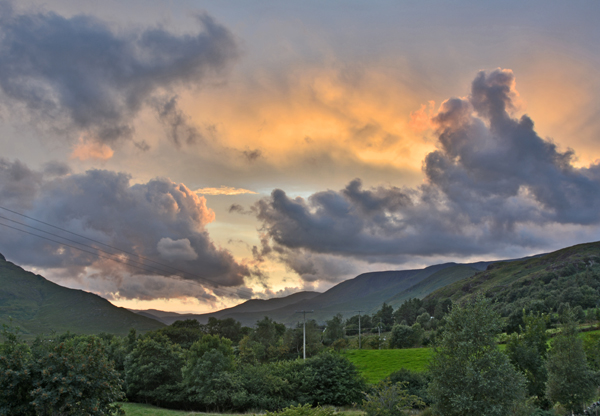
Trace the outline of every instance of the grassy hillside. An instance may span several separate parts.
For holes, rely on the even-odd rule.
[[[400,292],[386,300],[386,303],[396,308],[400,306],[405,301],[410,298],[422,298],[440,288],[456,282],[470,277],[477,273],[479,270],[469,265],[456,264],[451,267],[446,268],[435,273],[413,286],[404,291]]]
[[[427,298],[438,299],[450,298],[455,302],[461,302],[473,297],[480,292],[495,300],[495,308],[521,308],[535,303],[536,310],[548,312],[555,309],[562,303],[568,302],[573,307],[579,305],[584,308],[593,307],[597,304],[600,293],[600,242],[573,246],[540,256],[510,262],[494,263],[485,270],[463,280],[450,284],[431,293]]]
[[[99,296],[86,292],[62,287],[7,261],[0,254],[0,323],[9,323],[12,317],[12,324],[21,327],[24,337],[31,338],[38,334],[55,331],[59,333],[70,331],[76,333],[89,334],[104,332],[120,335],[126,335],[131,327],[141,332],[157,329],[165,325],[152,319],[138,315],[123,308],[118,308]]]

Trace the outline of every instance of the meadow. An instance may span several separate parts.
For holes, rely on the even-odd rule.
[[[342,354],[351,361],[365,377],[369,383],[376,383],[388,376],[392,373],[403,368],[413,371],[421,372],[425,370],[432,352],[431,348],[413,348],[409,349],[366,350],[348,350]]]
[[[348,350],[342,353],[346,357],[356,366],[362,375],[366,378],[368,383],[374,384],[385,378],[394,372],[404,368],[413,371],[421,372],[426,370],[426,367],[432,352],[431,348],[413,348],[411,349],[360,350]],[[600,334],[600,330],[594,330],[580,333],[580,337],[584,339]],[[498,346],[502,350],[506,349],[505,343]]]

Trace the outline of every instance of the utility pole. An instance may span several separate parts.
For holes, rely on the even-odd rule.
[[[359,320],[359,339],[359,349],[363,348],[361,346],[361,312],[364,312],[361,310],[359,310],[355,312],[358,312]]]
[[[378,341],[379,351],[381,348],[381,318],[378,326],[378,330],[379,334],[378,337]]]
[[[306,357],[306,313],[311,313],[315,312],[313,310],[309,311],[303,310],[301,311],[295,311],[295,313],[302,313],[303,315],[303,358],[305,361]]]

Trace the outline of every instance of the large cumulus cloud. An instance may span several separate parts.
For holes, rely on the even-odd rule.
[[[3,227],[0,233],[0,244],[6,257],[19,264],[53,271],[56,276],[92,276],[112,282],[103,286],[123,293],[112,292],[113,296],[135,297],[133,293],[143,280],[165,289],[153,292],[147,288],[144,292],[153,293],[156,298],[168,293],[170,297],[178,288],[180,296],[190,295],[200,298],[212,297],[206,290],[227,296],[227,286],[236,291],[244,285],[244,279],[251,276],[251,270],[234,259],[230,252],[215,245],[204,227],[215,219],[214,213],[206,204],[206,199],[182,185],[165,178],[157,178],[145,183],[132,184],[130,175],[103,170],[92,170],[79,174],[73,174],[63,167],[51,164],[42,172],[35,171],[20,162],[0,159],[0,206],[90,238],[102,244],[95,243],[0,209],[0,216],[56,234],[51,235],[0,218],[2,223],[67,244],[60,245],[50,241]],[[165,280],[174,276],[181,281],[181,286]],[[102,251],[83,246],[78,243],[94,246]],[[118,262],[111,261],[112,254],[116,254]],[[190,291],[190,284],[197,284],[196,289]]]
[[[256,204],[254,209],[273,250],[293,270],[308,280],[331,278],[331,265],[319,271],[314,258],[328,256],[330,260],[347,263],[358,260],[366,262],[405,263],[410,257],[463,256],[500,252],[503,247],[544,247],[546,243],[539,232],[557,226],[586,226],[600,224],[600,166],[596,164],[583,169],[573,166],[574,154],[572,150],[561,151],[549,140],[539,137],[529,116],[515,117],[517,93],[513,71],[497,69],[491,72],[480,72],[472,83],[470,96],[463,98],[453,98],[444,102],[431,121],[438,139],[438,150],[428,154],[422,164],[426,180],[422,186],[415,188],[382,187],[365,189],[359,179],[353,180],[343,190],[318,192],[307,198],[290,198],[283,190],[277,189]]]
[[[221,73],[238,55],[238,47],[232,34],[207,14],[195,15],[200,30],[193,34],[175,34],[160,26],[123,31],[114,29],[105,22],[91,16],[77,15],[69,18],[50,12],[17,13],[9,2],[1,2],[0,19],[0,99],[11,107],[20,105],[35,119],[44,121],[55,127],[74,131],[85,140],[109,146],[122,139],[132,137],[134,119],[144,105],[155,106],[156,100],[184,83],[188,86],[199,85],[208,75]],[[170,103],[169,112],[159,111],[160,121],[169,124],[169,136],[178,144],[178,131],[182,129],[182,116],[168,118],[169,113],[177,115],[176,100],[163,100],[163,104]],[[195,135],[193,128],[188,128],[186,140],[192,141],[190,134]]]

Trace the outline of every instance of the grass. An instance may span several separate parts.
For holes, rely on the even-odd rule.
[[[349,350],[343,353],[352,363],[356,365],[361,374],[364,375],[369,383],[376,383],[394,372],[404,368],[414,371],[424,371],[431,355],[431,349],[427,348],[413,348],[411,349],[368,350]]]
[[[216,416],[239,416],[242,414],[220,413],[210,413],[182,411],[163,409],[155,406],[136,403],[121,403],[122,407],[125,412],[126,416],[188,416],[193,415]],[[364,412],[357,410],[341,410],[336,413],[346,416],[363,416]],[[254,413],[247,413],[248,416]]]

